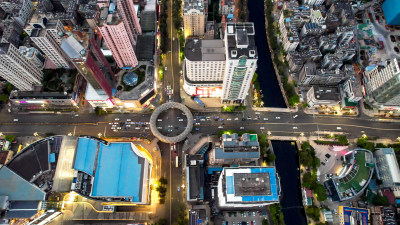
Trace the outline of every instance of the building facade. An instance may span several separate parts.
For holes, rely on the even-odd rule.
[[[142,34],[142,30],[138,20],[137,13],[135,9],[134,2],[131,0],[118,0],[117,3],[117,7],[122,16],[123,22],[125,24],[128,35],[131,41],[132,45],[136,45],[137,35],[138,35]]]
[[[366,84],[367,99],[372,105],[381,109],[392,108],[392,107],[396,108],[400,107],[400,69],[398,59],[388,60],[386,64],[386,67],[382,68],[377,66],[368,68],[366,70],[364,78],[365,78]]]
[[[44,16],[42,21],[46,21],[45,24],[41,24],[43,22],[36,22],[30,23],[30,26],[25,30],[30,36],[30,38],[36,45],[50,60],[57,68],[70,69],[71,67],[71,63],[64,51],[60,47],[63,37],[66,32],[65,28],[60,20],[47,19]],[[43,28],[35,28],[33,27],[41,27]],[[44,25],[45,27],[41,26]]]
[[[225,55],[225,48],[223,40],[210,40],[188,39],[185,45],[184,77],[184,89],[187,94],[191,96],[208,97],[221,97],[222,83],[225,72],[225,66],[226,62]]]
[[[184,0],[183,13],[184,32],[185,38],[193,36],[200,37],[204,35],[205,28],[206,16],[204,2],[203,0]]]
[[[43,77],[42,71],[34,64],[28,60],[23,56],[15,46],[9,43],[0,43],[0,76],[9,82],[13,85],[18,89],[22,91],[28,91],[32,90],[33,86],[41,84],[41,81]]]
[[[77,107],[77,104],[74,98],[77,97],[73,94],[64,93],[56,92],[44,92],[22,91],[12,91],[9,98],[10,101],[13,106],[18,107],[25,109],[44,109],[48,110],[67,109],[73,109]]]
[[[128,67],[135,67],[139,64],[134,50],[134,46],[130,40],[128,32],[127,27],[117,16],[113,14],[109,14],[106,22],[98,27],[108,47],[111,51],[114,58],[119,68]]]
[[[254,23],[227,23],[225,35],[226,60],[226,64],[221,101],[224,102],[230,102],[243,103],[248,93],[254,73],[257,67],[258,53],[254,41]]]

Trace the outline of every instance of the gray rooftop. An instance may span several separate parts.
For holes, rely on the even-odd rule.
[[[21,177],[12,171],[7,167],[3,166],[0,170],[0,196],[8,196],[9,201],[41,201],[45,199],[46,193],[40,190],[39,188],[25,180]]]
[[[234,184],[235,196],[262,196],[271,195],[270,173],[234,173]]]
[[[200,12],[204,12],[204,0],[184,0],[183,12],[184,14],[188,12],[188,11],[192,9],[199,10]]]
[[[10,95],[10,99],[70,99],[72,98],[72,94],[56,92],[44,92],[24,91],[12,91],[12,92]]]
[[[314,90],[314,94],[317,100],[331,100],[335,101],[340,99],[340,95],[339,91],[337,87],[329,87],[317,86],[313,86]]]
[[[225,59],[225,52],[224,41],[222,40],[206,40],[192,39],[188,39],[185,45],[185,56],[188,60],[193,61],[224,61]]]

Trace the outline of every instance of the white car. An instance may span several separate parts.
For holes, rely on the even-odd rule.
[[[200,123],[195,123],[195,125],[200,125]]]
[[[233,120],[231,118],[227,118],[228,122],[229,121]]]
[[[111,125],[114,123],[112,122],[108,123]]]
[[[255,112],[256,115],[259,115],[261,113],[259,112]]]
[[[150,129],[148,128],[150,127],[145,127],[146,130]]]
[[[132,120],[130,119],[125,120],[128,121],[128,122]]]
[[[268,118],[265,118],[262,120],[267,121],[268,121]]]
[[[120,119],[119,118],[115,118],[115,121],[119,121]]]
[[[179,119],[180,122],[184,121],[182,120],[184,119]]]
[[[129,124],[127,125],[125,126],[127,127],[131,127],[131,125]]]
[[[260,127],[261,131],[262,130],[266,129],[264,127]]]
[[[236,121],[240,119],[239,118],[235,118]]]
[[[277,120],[281,119],[279,118],[281,117],[276,117]]]
[[[122,127],[117,127],[118,130],[122,129]]]
[[[293,127],[293,129],[299,129],[297,127]]]
[[[245,127],[240,127],[241,130],[245,129],[243,128]]]
[[[341,130],[342,128],[341,127],[337,127],[337,130]]]
[[[158,122],[161,122],[163,120],[161,119],[157,119]]]
[[[18,119],[15,119],[12,121],[17,122],[18,122]]]
[[[293,118],[297,118],[298,116],[299,115],[295,115],[294,117],[293,115]]]
[[[118,123],[119,122],[114,122],[114,125],[117,125]]]
[[[138,130],[141,128],[139,127],[134,128],[137,130]]]
[[[157,129],[162,129],[162,127],[157,127]]]
[[[220,126],[217,128],[221,129],[224,127]]]

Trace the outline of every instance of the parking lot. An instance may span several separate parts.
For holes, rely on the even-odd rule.
[[[318,170],[319,171],[319,175],[318,180],[321,182],[325,181],[326,179],[331,177],[332,175],[339,174],[340,170],[342,169],[342,165],[341,156],[342,156],[348,151],[341,151],[337,152],[330,150],[328,145],[316,145],[314,144],[313,146],[315,150],[316,156],[317,157],[319,158],[321,162],[320,166]]]
[[[262,225],[262,220],[263,218],[259,211],[236,211],[234,212],[224,212],[224,220],[226,221],[225,225]]]

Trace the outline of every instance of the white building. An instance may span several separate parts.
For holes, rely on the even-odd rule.
[[[321,5],[326,1],[324,0],[304,0],[304,4],[307,4],[311,6],[317,5],[315,6]]]
[[[41,80],[43,76],[43,74],[40,69],[22,55],[16,47],[11,44],[7,43],[0,43],[0,76],[9,82],[17,88],[22,91],[27,91],[32,90],[33,86],[36,85],[41,84]]]
[[[277,175],[275,167],[230,167],[224,168],[220,175],[218,182],[218,205],[222,208],[248,208],[265,206],[271,204],[278,203],[280,194],[279,183],[279,179]]]
[[[204,35],[206,18],[205,8],[204,4],[204,0],[184,0],[183,12],[184,32],[185,37],[195,36],[199,37]]]
[[[23,28],[26,24],[27,20],[29,19],[32,14],[34,6],[31,0],[10,1],[2,0],[0,3],[0,8],[1,8],[7,13],[11,14],[13,19]]]
[[[37,29],[31,27],[35,27],[34,23],[25,30],[30,36],[31,39],[41,51],[45,53],[45,54],[57,68],[62,68],[67,69],[71,68],[70,61],[67,56],[61,48],[60,46],[63,38],[61,37],[66,33],[65,29],[60,20],[51,20],[53,19],[47,21],[45,28],[41,28]],[[42,19],[47,20],[46,17]]]
[[[394,192],[396,197],[400,197],[400,171],[396,156],[393,148],[381,148],[374,151],[375,165],[376,170],[378,179],[382,181],[381,188],[390,188]]]
[[[283,43],[284,49],[286,52],[295,51],[300,41],[298,34],[298,30],[295,24],[291,22],[291,18],[286,18],[285,19],[284,14],[282,11],[279,21],[279,27],[281,34],[280,36]]]
[[[221,97],[222,83],[225,72],[226,61],[225,56],[224,40],[210,40],[188,39],[185,45],[184,77],[184,89],[187,94],[191,96],[208,97]]]
[[[311,9],[311,21],[312,23],[316,23],[320,25],[323,25],[325,23],[326,19],[327,18],[323,16],[320,10],[317,10]]]
[[[336,29],[336,33],[338,36],[339,37],[338,42],[339,45],[343,44],[347,44],[348,43],[353,39],[354,35],[354,27],[352,26],[345,26],[343,27],[339,27]]]
[[[227,23],[225,35],[226,62],[225,75],[223,81],[223,87],[221,101],[224,102],[230,102],[243,103],[248,93],[252,79],[257,67],[257,60],[258,58],[257,49],[255,45],[254,38],[255,32],[253,23]]]
[[[45,58],[39,50],[33,47],[28,48],[24,46],[20,46],[19,48],[19,52],[25,56],[26,58],[40,69],[43,69],[45,60]]]
[[[400,108],[400,73],[399,60],[395,58],[386,62],[386,67],[382,68],[382,67],[375,66],[367,67],[365,73],[365,81],[366,90],[368,97],[368,101],[373,105],[383,110],[391,110]]]

